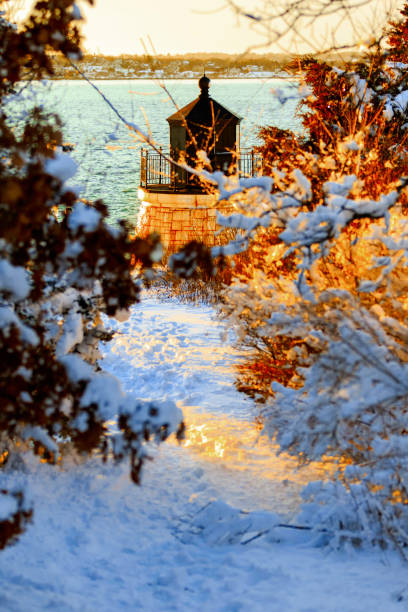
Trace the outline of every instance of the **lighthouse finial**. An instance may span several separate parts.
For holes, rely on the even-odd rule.
[[[198,83],[201,90],[200,98],[201,97],[209,97],[209,93],[210,79],[205,75],[205,71],[204,70],[204,75],[200,78],[199,83]]]

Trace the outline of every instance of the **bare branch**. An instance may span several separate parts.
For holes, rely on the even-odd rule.
[[[276,2],[271,0],[262,0],[256,3],[252,11],[240,0],[227,0],[228,5],[236,15],[248,21],[248,25],[260,35],[260,44],[250,47],[247,51],[269,47],[275,45],[284,51],[294,54],[303,52],[320,54],[332,51],[354,48],[366,41],[380,40],[383,27],[394,15],[401,4],[401,0],[280,0]]]

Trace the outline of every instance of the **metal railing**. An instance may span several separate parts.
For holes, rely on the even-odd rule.
[[[147,188],[151,186],[171,186],[174,182],[174,165],[170,163],[162,153],[158,153],[142,148],[141,151],[141,186]]]
[[[262,158],[260,154],[255,152],[253,149],[248,151],[241,151],[238,160],[238,171],[240,177],[253,177],[257,175],[262,173]]]
[[[160,147],[159,153],[150,151],[149,149],[141,148],[141,161],[140,186],[147,189],[170,190],[176,191],[179,189],[185,189],[192,185],[192,180],[190,175],[186,171],[169,161],[170,156],[168,152],[163,152]],[[262,157],[257,153],[252,150],[248,151],[241,151],[238,156],[237,162],[239,177],[252,177],[262,172]]]

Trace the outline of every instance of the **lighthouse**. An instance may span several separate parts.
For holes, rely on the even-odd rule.
[[[231,209],[230,204],[218,205],[218,192],[210,192],[208,184],[201,181],[182,166],[202,167],[210,171],[220,170],[227,174],[243,174],[251,176],[255,173],[257,158],[253,152],[243,155],[240,151],[240,117],[212,98],[210,94],[210,79],[204,74],[198,82],[200,92],[197,98],[168,117],[169,129],[169,153],[165,156],[161,151],[156,152],[146,149],[141,150],[141,178],[139,196],[142,202],[138,219],[138,232],[145,234],[155,231],[160,233],[163,245],[170,251],[176,250],[191,240],[200,240],[211,246],[216,242],[215,233],[217,229],[215,205],[219,209]]]
[[[241,118],[233,113],[211,97],[209,93],[210,79],[204,75],[199,81],[200,95],[194,100],[167,118],[170,130],[170,153],[173,160],[185,159],[186,163],[194,167],[197,162],[197,151],[205,151],[211,170],[222,170],[226,172],[230,172],[236,169],[236,163],[239,151],[239,127]],[[182,187],[184,182],[186,187],[194,183],[194,177],[188,175],[182,170],[176,174],[175,179]]]

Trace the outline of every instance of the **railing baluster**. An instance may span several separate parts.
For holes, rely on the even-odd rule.
[[[141,175],[141,186],[145,186],[146,184],[146,177],[145,175],[146,169],[144,161],[145,161],[144,158],[143,152],[144,152],[143,146],[140,151],[140,155]]]

